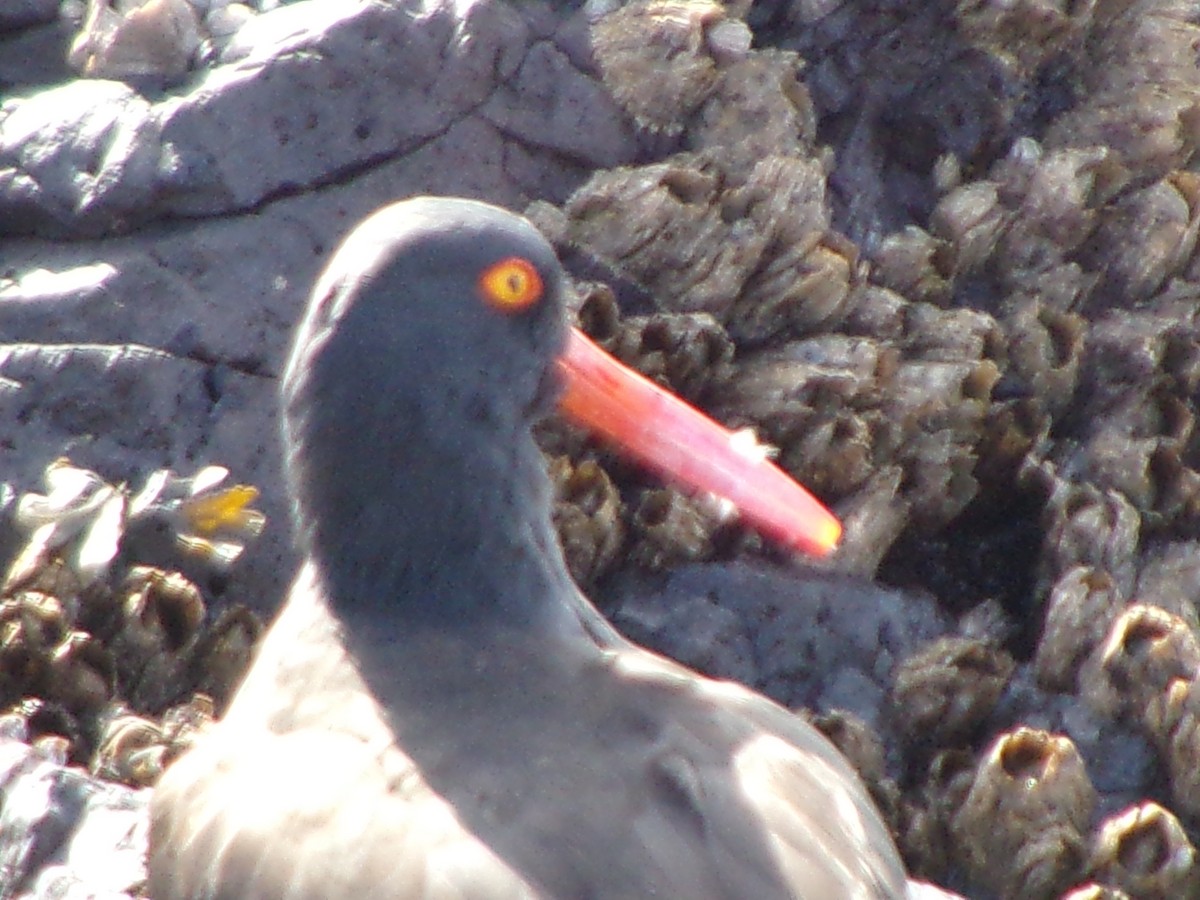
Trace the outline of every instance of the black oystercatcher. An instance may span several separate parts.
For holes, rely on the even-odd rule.
[[[548,480],[529,429],[587,350],[575,335],[562,368],[564,276],[549,244],[525,220],[486,204],[424,197],[394,204],[373,215],[345,241],[319,280],[282,385],[288,472],[304,565],[225,719],[164,774],[153,801],[149,894],[155,898],[687,898],[896,898],[911,889],[893,845],[857,776],[830,743],[801,719],[750,690],[704,678],[622,639],[571,582],[551,526]],[[801,543],[827,548],[837,539],[836,524],[818,517]],[[588,398],[568,387],[566,407],[588,406]]]

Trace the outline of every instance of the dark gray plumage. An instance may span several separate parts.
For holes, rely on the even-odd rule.
[[[571,583],[551,526],[548,483],[529,426],[553,395],[553,360],[563,341],[564,276],[549,245],[525,220],[485,204],[423,197],[388,206],[356,229],[328,264],[299,331],[283,389],[288,469],[304,566],[225,720],[165,774],[154,799],[149,893],[158,900],[204,897],[591,898],[892,898],[906,895],[906,878],[891,840],[855,774],[831,745],[803,720],[744,688],[705,679],[621,639]],[[530,260],[546,285],[543,301],[520,313],[499,313],[479,301],[475,282],[485,266],[509,256]]]

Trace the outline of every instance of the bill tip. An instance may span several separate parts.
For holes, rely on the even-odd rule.
[[[830,514],[816,529],[813,538],[814,549],[817,555],[823,557],[831,555],[837,548],[842,536],[843,528],[837,518]]]
[[[799,550],[822,559],[831,555],[838,547],[841,541],[841,524],[837,517],[827,510],[822,509],[823,514],[817,522],[804,529],[804,534],[796,543]]]

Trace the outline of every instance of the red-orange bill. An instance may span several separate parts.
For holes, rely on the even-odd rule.
[[[732,503],[748,523],[773,539],[816,556],[828,556],[836,547],[843,531],[837,518],[807,491],[745,441],[672,394],[617,361],[579,331],[572,328],[559,363],[565,385],[558,407],[568,418],[607,439],[648,467],[694,490],[711,493]]]

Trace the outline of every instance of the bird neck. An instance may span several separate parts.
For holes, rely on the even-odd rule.
[[[392,621],[407,632],[426,626],[442,630],[504,623],[526,628],[563,621],[562,609],[575,594],[550,518],[550,486],[542,458],[523,419],[504,420],[475,404],[468,415],[451,404],[396,410],[397,399],[358,396],[351,402],[310,405],[305,417],[288,425],[292,453],[289,465],[301,548],[318,569],[333,611],[343,619],[373,618]],[[398,421],[411,423],[403,432],[376,433]],[[391,415],[361,407],[392,404]]]

